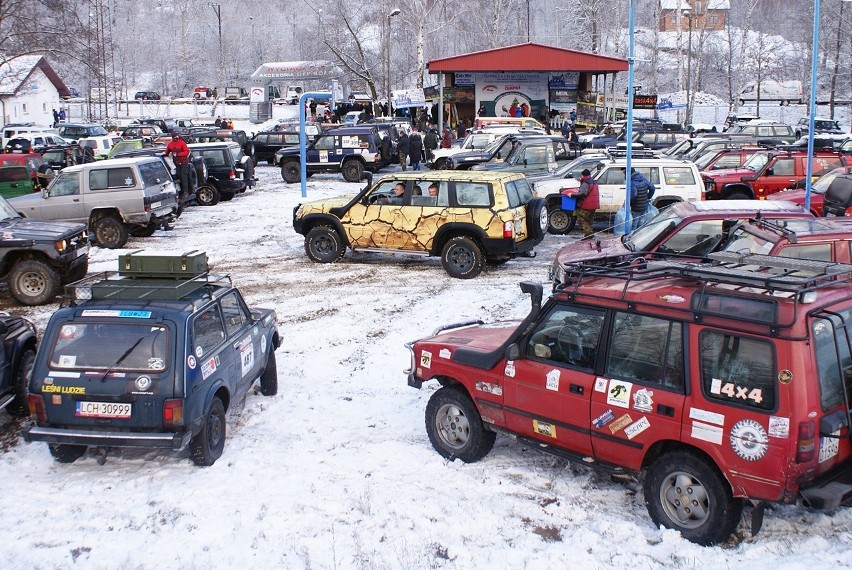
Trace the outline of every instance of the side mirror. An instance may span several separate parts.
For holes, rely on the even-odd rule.
[[[43,199],[47,199],[49,196],[48,192],[48,188],[44,188],[41,190],[41,194]]]
[[[517,343],[511,343],[507,348],[505,354],[505,360],[518,360],[521,355],[520,349]]]

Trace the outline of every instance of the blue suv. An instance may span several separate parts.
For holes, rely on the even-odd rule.
[[[359,182],[365,170],[376,173],[382,167],[381,148],[382,139],[376,126],[336,127],[323,132],[306,148],[306,166],[307,176],[320,172],[341,172],[346,182]],[[300,179],[300,155],[298,146],[281,149],[275,153],[276,163],[281,167],[282,177],[286,183],[298,183]]]
[[[45,441],[58,462],[69,463],[83,456],[89,447],[95,448],[101,461],[111,448],[159,448],[177,451],[189,447],[193,463],[209,467],[223,454],[225,439],[225,412],[244,399],[259,378],[260,392],[268,397],[276,394],[278,385],[275,349],[281,344],[273,309],[249,308],[227,275],[208,272],[206,253],[193,251],[178,255],[157,255],[139,251],[119,256],[119,273],[99,274],[69,286],[67,298],[48,323],[29,384],[28,409],[37,422],[23,431],[25,441]]]

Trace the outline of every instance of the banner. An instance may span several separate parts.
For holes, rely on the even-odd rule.
[[[498,117],[519,116],[536,118],[547,114],[546,104],[548,92],[547,78],[544,74],[532,73],[477,73],[476,78],[476,100],[478,107],[483,109],[484,113],[477,113],[486,116],[494,116]]]
[[[394,90],[391,95],[392,99],[393,107],[397,109],[415,107],[423,107],[426,105],[426,101],[423,89],[409,89],[407,90]]]

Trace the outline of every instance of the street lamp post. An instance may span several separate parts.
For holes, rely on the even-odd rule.
[[[386,92],[387,110],[388,116],[392,116],[391,109],[391,80],[390,82],[391,69],[390,65],[391,59],[391,18],[401,13],[400,8],[394,8],[391,12],[387,14],[386,39],[386,73],[385,77],[386,85]]]
[[[687,18],[688,26],[687,68],[686,87],[686,118],[685,123],[688,124],[692,122],[691,119],[692,107],[691,103],[692,99],[691,88],[691,70],[692,48],[692,38],[693,18],[691,12],[688,10],[684,10],[683,15]]]

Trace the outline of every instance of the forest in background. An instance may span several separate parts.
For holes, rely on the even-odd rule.
[[[46,55],[66,83],[83,91],[90,87],[100,87],[121,99],[140,89],[151,89],[169,97],[190,96],[195,85],[245,85],[249,76],[263,61],[332,60],[347,72],[349,87],[381,97],[386,75],[385,59],[390,45],[390,81],[394,89],[434,85],[438,78],[425,73],[428,60],[531,41],[538,43],[626,58],[629,0],[379,0],[369,4],[342,0],[153,0],[0,0],[0,57],[7,59],[21,54],[38,53]],[[802,80],[808,96],[811,61],[813,6],[812,0],[731,0],[725,30],[714,32],[694,27],[690,47],[686,32],[658,32],[659,0],[635,0],[636,26],[636,80],[649,94],[683,91],[686,60],[689,54],[692,87],[731,101],[746,83],[760,79]],[[852,4],[837,0],[821,0],[818,92],[848,100],[852,91]]]

